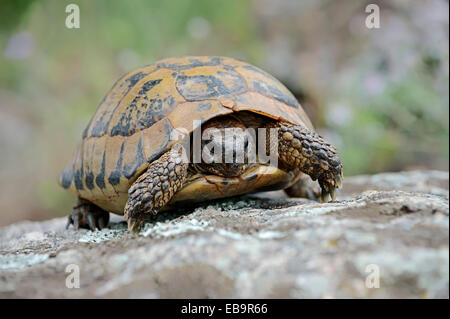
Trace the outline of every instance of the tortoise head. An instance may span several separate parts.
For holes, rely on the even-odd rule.
[[[201,145],[202,159],[202,163],[199,165],[202,170],[219,176],[230,177],[236,177],[241,175],[248,167],[248,152],[249,142],[252,137],[241,122],[231,117],[213,119],[206,123],[202,128],[202,141]]]

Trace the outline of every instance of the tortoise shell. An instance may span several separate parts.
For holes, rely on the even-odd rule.
[[[202,56],[165,59],[128,73],[118,80],[104,98],[82,135],[82,140],[77,148],[72,163],[61,173],[59,181],[61,186],[109,211],[123,214],[123,208],[128,196],[127,192],[130,186],[152,161],[158,158],[176,142],[169,139],[173,130],[192,132],[199,121],[204,122],[212,118],[240,111],[250,111],[293,124],[305,126],[312,129],[312,124],[304,111],[295,98],[284,85],[267,73],[256,67],[232,58]],[[271,168],[265,167],[248,172],[249,180],[254,181],[252,187],[266,185],[278,173],[280,180],[292,179]],[[179,194],[174,200],[187,200],[191,191],[201,188],[204,194],[213,190],[198,184]],[[234,194],[238,192],[223,188],[221,196],[204,195],[205,198],[224,197],[228,192]],[[264,174],[267,178],[255,182],[255,177]],[[248,189],[249,185],[240,185],[241,193]],[[221,185],[220,179],[214,182]]]

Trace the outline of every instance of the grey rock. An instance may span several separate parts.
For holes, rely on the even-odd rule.
[[[104,297],[147,298],[392,298],[449,298],[449,207],[448,172],[428,171],[415,171],[346,178],[342,191],[335,202],[322,204],[307,200],[287,198],[282,192],[265,193],[218,201],[180,210],[162,213],[144,227],[139,237],[129,234],[121,217],[113,215],[110,227],[101,231],[65,230],[65,217],[42,222],[24,222],[0,228],[0,298]],[[74,267],[79,269],[79,288],[68,288],[75,274]]]

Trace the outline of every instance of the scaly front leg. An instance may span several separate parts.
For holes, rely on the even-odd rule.
[[[174,195],[182,186],[187,174],[188,164],[183,159],[183,153],[181,147],[174,146],[173,148],[162,155],[161,157],[150,164],[146,172],[139,177],[130,188],[128,192],[129,197],[125,207],[125,211],[124,216],[128,223],[128,228],[131,232],[136,233],[140,230],[146,218],[146,214],[157,214],[170,200]]]
[[[341,187],[342,179],[342,164],[336,153],[336,149],[332,146],[324,141],[318,134],[304,127],[281,122],[269,125],[269,127],[278,127],[278,151],[279,161],[289,169],[293,169],[297,168],[304,173],[308,174],[313,180],[318,180],[321,190],[321,200],[326,203],[330,194],[333,201],[335,198],[335,189]],[[272,143],[268,137],[268,143]]]

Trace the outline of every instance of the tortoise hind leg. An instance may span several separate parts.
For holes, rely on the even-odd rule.
[[[105,211],[99,207],[88,201],[79,197],[78,202],[74,207],[72,213],[68,217],[66,228],[67,230],[71,224],[75,226],[73,227],[78,230],[80,228],[87,228],[93,231],[97,228],[101,230],[107,226],[109,222],[109,213]]]
[[[182,148],[174,146],[173,148],[162,155],[159,159],[152,162],[144,173],[133,183],[128,192],[128,199],[125,208],[124,216],[128,223],[128,228],[131,232],[135,233],[139,232],[148,214],[157,214],[170,200],[173,196],[182,186],[187,174],[188,164],[183,159],[183,155]]]
[[[321,197],[321,191],[320,187],[318,183],[313,181],[308,175],[302,173],[297,181],[291,186],[285,189],[285,191],[289,197],[300,197],[309,199],[319,201]]]

